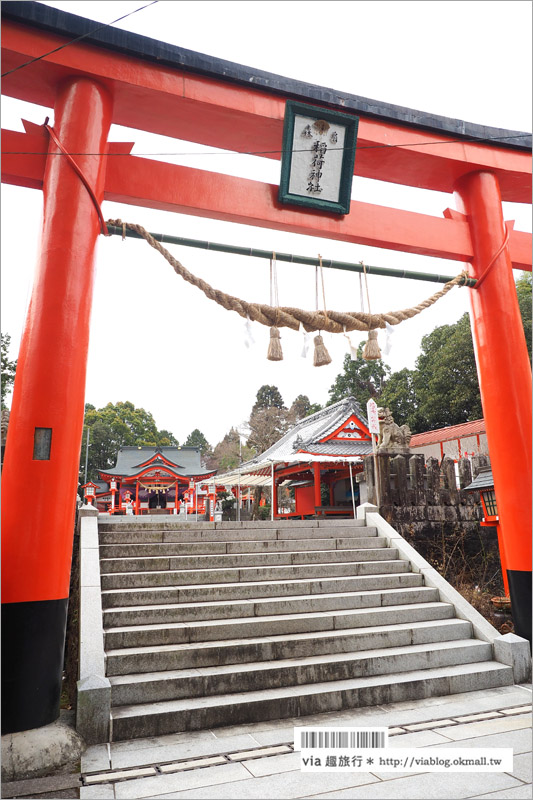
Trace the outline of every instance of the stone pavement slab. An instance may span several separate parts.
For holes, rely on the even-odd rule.
[[[332,790],[342,790],[355,791],[354,787],[361,787],[363,791],[360,797],[365,797],[364,788],[378,779],[368,774],[337,774],[329,775],[321,773],[301,773],[297,771],[292,772],[231,782],[217,787],[215,795],[212,787],[207,786],[190,791],[177,791],[169,795],[153,795],[149,800],[171,800],[212,800],[215,796],[217,800],[267,800],[267,798],[283,798],[283,800],[312,796],[321,791]]]
[[[235,763],[198,769],[179,773],[160,775],[156,777],[115,783],[115,797],[119,800],[131,800],[139,798],[154,798],[156,793],[173,797],[184,792],[190,793],[199,787],[206,789],[211,799],[219,795],[219,791],[213,788],[216,786],[246,779],[250,774],[242,764]]]
[[[81,772],[90,772],[100,770],[107,770],[111,768],[110,746],[107,744],[101,744],[89,746],[82,755],[81,760]]]
[[[246,750],[257,747],[259,743],[249,734],[242,735],[216,738],[212,735],[208,738],[196,739],[188,742],[185,736],[180,742],[168,744],[164,743],[145,746],[136,750],[130,749],[116,752],[112,743],[111,746],[111,768],[122,768],[142,764],[150,764],[217,754],[240,750]],[[145,745],[147,740],[142,740]]]
[[[87,787],[82,787],[80,790],[80,800],[115,800],[114,784],[109,784],[107,785],[99,785]]]
[[[510,774],[518,779],[531,784],[532,780],[532,764],[531,755],[528,753],[524,753],[519,755],[514,755],[513,764],[513,768]]]
[[[52,778],[37,779],[34,794],[14,784],[3,784],[2,797],[78,797],[82,800],[174,800],[241,800],[291,800],[295,798],[346,798],[357,799],[446,798],[488,798],[531,798],[531,693],[524,688],[514,686],[501,689],[338,712],[302,718],[243,725],[100,745],[88,748],[82,759],[82,777],[97,782],[77,789],[79,774],[53,778],[71,781],[72,789],[57,787],[57,795],[47,794]],[[308,773],[300,770],[300,754],[292,751],[294,725],[309,727],[389,727],[389,747],[474,748],[510,747],[514,752],[513,769],[508,773],[358,773],[354,772]],[[137,770],[149,770],[149,777],[136,777]]]
[[[290,753],[268,758],[247,761],[244,765],[254,777],[262,777],[275,774],[280,774],[284,772],[300,771],[300,767],[301,757],[299,752],[292,752]]]
[[[531,730],[523,729],[522,730],[512,731],[505,734],[496,734],[455,741],[450,740],[443,744],[434,745],[437,749],[441,747],[448,748],[502,748],[512,748],[514,756],[532,751],[532,743]]]
[[[418,774],[407,777],[395,778],[391,772],[391,779],[342,791],[332,791],[319,794],[298,795],[302,798],[308,798],[330,800],[345,798],[351,800],[399,800],[405,798],[409,800],[460,800],[471,797],[475,786],[479,789],[480,781],[480,774],[464,773],[453,773],[448,774],[438,773],[430,773]],[[524,786],[518,780],[504,773],[491,773],[491,788],[503,790]]]
[[[516,716],[502,717],[498,718],[454,726],[447,727],[441,731],[445,736],[455,741],[481,736],[495,734],[504,734],[511,731],[523,729],[531,729],[531,713]]]
[[[479,800],[496,800],[501,798],[501,800],[531,800],[532,794],[530,785],[523,785],[517,787],[501,791],[491,792],[481,795],[475,795],[471,796],[472,800],[479,798]]]

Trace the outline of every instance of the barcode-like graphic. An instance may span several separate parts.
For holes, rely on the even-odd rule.
[[[301,749],[328,748],[362,748],[366,749],[377,748],[385,748],[387,739],[386,732],[382,730],[300,730],[301,737],[300,741]]]

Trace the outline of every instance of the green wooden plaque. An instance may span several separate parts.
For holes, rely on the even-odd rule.
[[[331,111],[287,100],[284,124],[279,199],[281,203],[299,205],[321,211],[339,214],[348,214],[350,209],[351,190],[354,167],[358,122],[358,118],[344,113]]]

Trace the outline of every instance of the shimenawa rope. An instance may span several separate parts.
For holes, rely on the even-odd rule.
[[[341,333],[355,330],[367,332],[379,328],[385,328],[387,324],[396,325],[415,316],[435,303],[455,286],[460,285],[469,277],[466,270],[444,285],[441,290],[412,308],[378,314],[372,314],[363,312],[309,311],[291,307],[275,307],[265,304],[248,302],[216,289],[205,281],[192,274],[140,225],[129,223],[124,223],[119,220],[108,220],[107,224],[119,227],[123,226],[137,233],[164,257],[173,268],[175,272],[188,282],[198,288],[209,298],[228,310],[234,311],[242,317],[258,322],[268,327],[287,327],[297,331],[301,324],[307,332],[324,330],[333,333]]]

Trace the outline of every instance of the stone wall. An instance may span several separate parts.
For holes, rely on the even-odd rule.
[[[444,576],[456,587],[464,582],[480,587],[484,591],[501,592],[502,581],[496,528],[480,526],[483,515],[479,492],[466,492],[463,488],[469,485],[482,467],[491,465],[488,456],[482,455],[474,456],[471,463],[466,457],[458,462],[459,489],[453,459],[446,457],[440,462],[435,458],[424,459],[424,455],[389,455],[377,453],[376,457],[378,474],[376,480],[373,456],[366,458],[363,473],[357,476],[360,489],[360,503],[371,502],[379,507],[380,514]]]
[[[454,460],[446,456],[442,461],[429,457],[426,462],[421,454],[393,455],[378,453],[375,458],[369,457],[365,459],[363,473],[357,476],[360,489],[360,502],[370,502],[379,506],[381,515],[402,534],[406,525],[421,525],[435,523],[471,523],[477,525],[484,517],[479,492],[464,492],[463,488],[469,485],[482,467],[490,464],[488,457],[483,455],[475,456],[471,461],[465,457],[458,462],[459,489],[457,483]],[[375,462],[378,468],[376,477]]]

